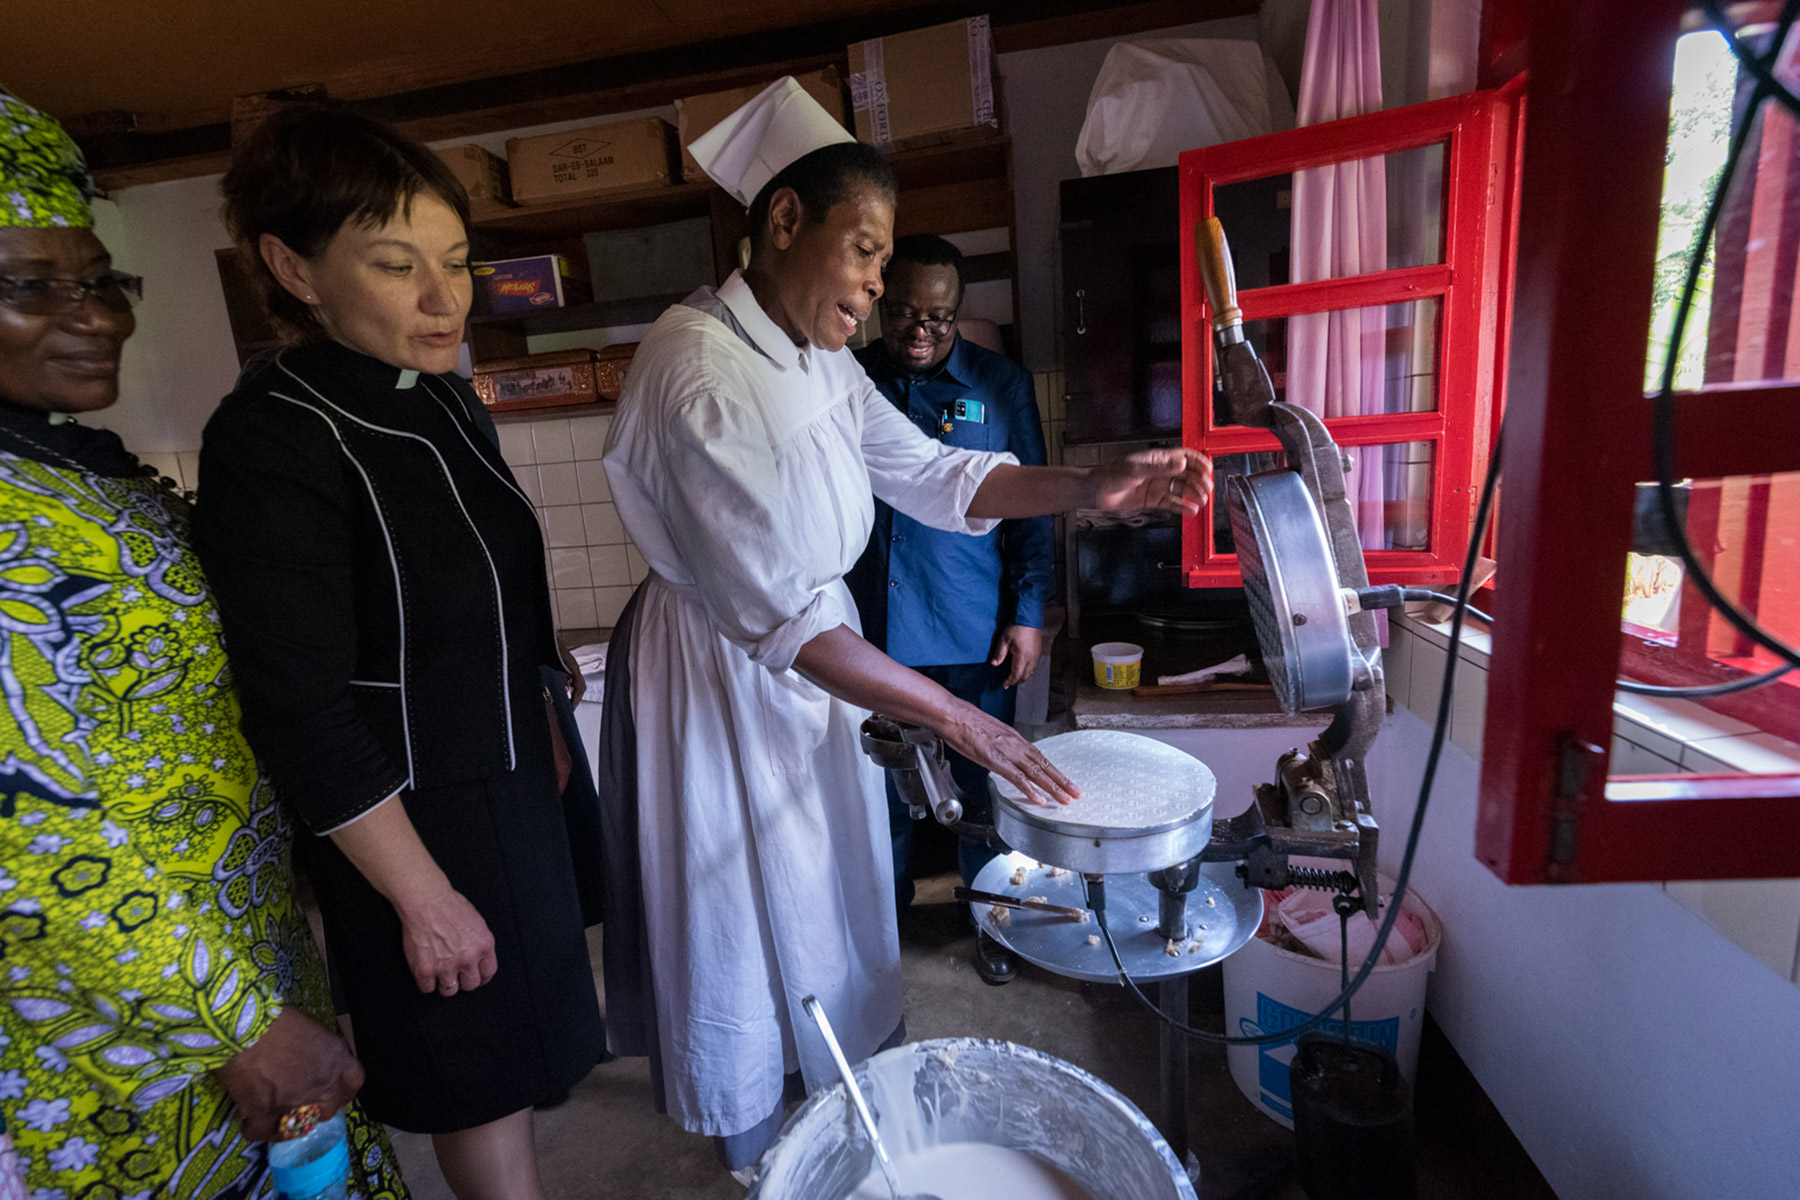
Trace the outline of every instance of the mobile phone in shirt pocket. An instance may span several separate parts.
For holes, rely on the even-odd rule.
[[[995,422],[992,408],[983,401],[972,397],[959,397],[946,405],[943,416],[944,431],[943,439],[946,444],[963,449],[986,451],[1000,449],[1003,438]]]

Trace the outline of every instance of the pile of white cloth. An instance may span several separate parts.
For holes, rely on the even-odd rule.
[[[1115,44],[1109,51],[1090,94],[1087,116],[1074,153],[1083,177],[1173,166],[1182,151],[1292,129],[1295,109],[1279,73],[1254,41],[1221,39],[1152,39]]]

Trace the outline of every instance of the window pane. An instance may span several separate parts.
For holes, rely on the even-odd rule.
[[[1436,445],[1432,442],[1407,443],[1346,448],[1354,465],[1347,483],[1355,504],[1360,529],[1371,530],[1373,521],[1380,520],[1380,533],[1365,532],[1362,539],[1365,549],[1430,550],[1431,487]]]
[[[1436,364],[1441,305],[1436,296],[1397,304],[1245,322],[1246,336],[1267,365],[1278,400],[1292,401],[1328,417],[1433,411],[1437,406]]]
[[[1783,660],[1750,640],[1713,609],[1668,542],[1655,487],[1641,484],[1632,553],[1628,555],[1620,671],[1625,677],[1663,686],[1689,686],[1725,683],[1773,670]],[[1800,472],[1779,475],[1693,480],[1679,492],[1678,512],[1694,552],[1719,590],[1777,639],[1793,647],[1800,638]],[[1761,730],[1800,743],[1800,674],[1797,670],[1753,690],[1695,701],[1737,725],[1733,731]]]
[[[1416,442],[1344,448],[1353,465],[1346,482],[1359,529],[1374,530],[1361,538],[1364,549],[1430,550],[1431,488],[1436,443]],[[1220,456],[1214,460],[1216,495],[1224,497],[1225,477],[1234,474],[1254,474],[1279,468],[1286,460],[1280,452]],[[1212,513],[1214,547],[1219,554],[1236,553],[1226,505],[1215,504]]]
[[[1717,588],[1773,636],[1790,646],[1800,644],[1800,473],[1691,480],[1678,493],[1677,509],[1691,547]],[[1751,640],[1711,607],[1667,539],[1657,488],[1640,484],[1632,551],[1628,556],[1623,611],[1625,674],[1655,683],[1684,685],[1721,682],[1773,669],[1782,660]],[[1800,673],[1795,671],[1773,685],[1726,700],[1702,702],[1792,739],[1800,734]]]
[[[1647,388],[1658,388],[1668,359],[1675,357],[1675,386],[1800,380],[1800,122],[1777,103],[1750,109],[1749,79],[1740,73],[1722,34],[1703,30],[1677,42],[1662,215],[1653,292],[1653,316],[1646,371]],[[1674,318],[1686,284],[1704,215],[1722,176],[1729,140],[1748,122],[1748,138],[1720,207],[1717,227],[1696,282],[1694,301],[1678,347],[1671,352]],[[1750,33],[1744,39],[1759,52],[1769,35]]]
[[[1301,281],[1335,278],[1444,262],[1445,142],[1301,172],[1215,186],[1214,209],[1230,240],[1239,288],[1249,289]],[[1332,265],[1324,248],[1332,244],[1315,228],[1325,192],[1356,196],[1360,231],[1355,243],[1362,253]],[[1296,263],[1291,252],[1295,244],[1306,248]]]

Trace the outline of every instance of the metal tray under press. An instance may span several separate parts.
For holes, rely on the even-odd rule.
[[[1264,914],[1264,893],[1241,883],[1232,863],[1205,863],[1186,910],[1190,936],[1169,953],[1168,943],[1157,930],[1159,891],[1142,875],[1111,876],[1106,880],[1108,924],[1128,973],[1139,983],[1183,975],[1216,963],[1243,947],[1260,925]],[[1094,982],[1117,983],[1117,970],[1104,941],[1088,942],[1101,933],[1094,921],[1080,922],[1042,911],[1004,910],[972,901],[970,910],[980,928],[1028,961],[1061,976]],[[1083,877],[1073,872],[1056,873],[1023,854],[1014,853],[994,859],[979,874],[973,886],[980,890],[1021,899],[1043,897],[1052,904],[1086,908],[1087,898]],[[1003,911],[1007,914],[998,925],[990,914]],[[1011,881],[1022,867],[1025,873],[1019,885]]]
[[[1187,861],[1197,855],[1209,842],[1216,777],[1201,760],[1149,737],[1118,731],[1082,730],[1051,736],[1036,746],[1083,791],[1071,806],[1027,804],[1018,790],[997,776],[990,776],[997,833],[1008,845],[1036,860],[1088,874],[1137,874],[1158,870]]]

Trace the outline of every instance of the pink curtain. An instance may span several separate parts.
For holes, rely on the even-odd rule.
[[[1291,250],[1293,282],[1349,277],[1386,269],[1388,206],[1384,159],[1377,157],[1295,172],[1293,184]],[[1289,319],[1286,399],[1328,418],[1384,412],[1387,368],[1387,313],[1381,308],[1293,316]],[[1297,124],[1303,126],[1379,111],[1382,107],[1377,0],[1313,0],[1297,103]],[[1382,447],[1351,448],[1354,465],[1350,482],[1361,543],[1367,549],[1385,545],[1384,502],[1388,500]]]

